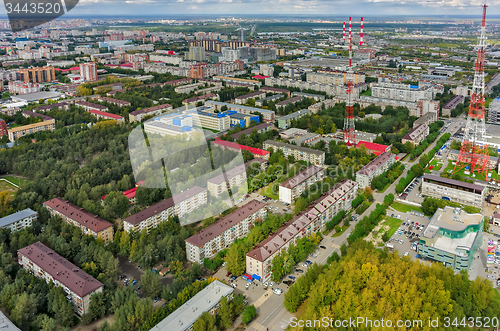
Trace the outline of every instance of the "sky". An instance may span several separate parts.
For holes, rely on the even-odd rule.
[[[484,0],[349,0],[80,0],[78,6],[72,10],[71,15],[151,15],[155,16],[166,15],[198,14],[207,15],[247,15],[270,14],[295,15],[326,15],[334,17],[342,15],[362,16],[388,16],[395,17],[399,16],[444,15],[472,15],[480,17],[482,11],[479,7]],[[488,15],[500,15],[500,0],[489,0]]]

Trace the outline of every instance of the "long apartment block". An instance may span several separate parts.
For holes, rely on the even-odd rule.
[[[23,210],[7,216],[0,219],[0,228],[8,228],[11,232],[15,232],[26,228],[27,227],[31,226],[33,221],[37,219],[38,213],[28,208]]]
[[[478,185],[428,174],[423,175],[421,194],[425,196],[428,196],[440,199],[444,199],[463,204],[481,208],[487,191],[486,187]]]
[[[36,277],[42,279],[48,283],[52,281],[55,286],[62,287],[66,293],[66,297],[72,304],[75,311],[79,316],[88,313],[92,295],[103,291],[104,285],[100,282],[40,242],[36,243],[18,250],[18,264],[24,269],[28,271]]]
[[[252,275],[255,274],[261,277],[262,281],[267,281],[271,275],[271,270],[272,260],[282,252],[287,250],[291,244],[296,244],[298,239],[308,236],[324,229],[326,223],[342,210],[348,210],[351,206],[352,200],[355,199],[358,193],[359,184],[349,179],[344,179],[325,194],[309,206],[305,211],[300,213],[263,241],[246,254],[246,272]]]
[[[323,165],[325,161],[325,152],[309,148],[294,145],[271,140],[266,140],[263,144],[265,150],[272,148],[275,150],[282,150],[286,158],[291,155],[294,156],[296,161],[304,161],[309,162],[316,165]]]
[[[235,186],[239,187],[245,182],[247,178],[246,171],[246,166],[244,163],[243,165],[237,166],[229,170],[224,173],[212,178],[207,181],[207,186],[208,190],[212,196],[216,197],[220,197],[224,192],[228,192],[228,185],[230,189]]]
[[[359,184],[361,188],[364,188],[371,185],[373,178],[379,175],[388,170],[390,166],[396,162],[396,156],[389,152],[384,152],[378,156],[373,160],[366,165],[356,173],[356,180]]]
[[[265,219],[266,213],[266,204],[257,200],[253,200],[226,216],[220,219],[206,228],[201,230],[196,234],[185,240],[186,244],[186,255],[188,260],[202,264],[205,258],[212,258],[220,251],[230,246],[235,240],[247,236],[251,227],[257,219]]]
[[[10,141],[13,142],[26,135],[34,133],[41,131],[55,131],[55,120],[54,119],[31,124],[26,125],[8,129],[8,136]]]
[[[102,219],[98,216],[88,212],[81,208],[59,197],[44,202],[43,205],[53,217],[55,215],[61,217],[66,223],[71,224],[81,229],[83,234],[90,235],[97,239],[102,239],[106,244],[113,241],[113,228],[112,224]]]
[[[124,230],[130,233],[131,231],[139,232],[145,229],[149,232],[151,228],[155,228],[161,223],[176,215],[179,217],[190,213],[207,203],[207,189],[197,186],[193,186],[193,187],[169,198],[161,201],[139,212],[124,219],[123,222]]]
[[[304,192],[307,187],[323,179],[325,174],[325,170],[323,168],[313,165],[300,172],[294,176],[286,180],[279,185],[279,200],[287,203],[291,204],[294,199],[299,196]]]

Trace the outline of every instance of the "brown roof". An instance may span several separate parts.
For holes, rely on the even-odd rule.
[[[79,207],[59,197],[50,200],[43,203],[45,206],[50,208],[56,211],[77,222],[87,228],[97,233],[112,226],[112,224],[102,219],[98,216],[90,213]]]
[[[137,115],[147,113],[154,112],[158,110],[162,110],[167,109],[173,107],[169,104],[160,104],[162,105],[158,105],[151,107],[142,109],[133,111],[134,112],[130,112],[130,114],[135,115]]]
[[[131,224],[135,225],[174,206],[174,205],[186,200],[206,190],[207,189],[197,186],[193,186],[193,187],[169,198],[161,201],[143,210],[124,219],[123,221]]]
[[[373,160],[357,172],[357,174],[365,175],[369,176],[373,173],[384,164],[391,158],[395,156],[392,153],[388,152],[384,152],[378,156]]]
[[[423,179],[424,180],[434,181],[439,183],[453,185],[464,188],[469,189],[474,191],[474,193],[481,194],[486,188],[486,187],[479,185],[460,181],[438,176],[428,174],[424,174]]]
[[[232,178],[237,176],[243,173],[245,173],[246,169],[245,164],[244,164],[237,166],[225,172],[225,174],[223,173],[208,180],[207,182],[210,182],[215,184],[218,185],[226,181],[226,177],[228,181]]]
[[[266,92],[261,91],[258,91],[254,92],[237,97],[234,99],[245,99],[252,98],[256,96],[264,94]]]
[[[283,187],[291,189],[297,186],[311,177],[315,175],[321,171],[324,171],[324,169],[315,165],[312,165],[300,172],[294,176],[286,180],[278,186],[283,186]]]
[[[272,92],[285,93],[289,93],[290,91],[286,89],[271,87],[265,86],[263,86],[259,89],[266,92]]]
[[[80,106],[79,105],[88,107],[92,107],[93,108],[102,110],[103,109],[109,109],[105,106],[101,105],[84,101],[79,101],[74,104],[78,106]]]
[[[280,102],[275,104],[278,106],[279,105],[286,105],[288,104],[297,102],[302,100],[304,98],[301,96],[297,96]]]
[[[206,228],[201,230],[194,235],[186,239],[185,241],[199,247],[203,246],[206,243],[221,234],[237,224],[244,219],[262,209],[266,204],[262,202],[256,200],[252,200],[246,204],[235,211],[231,213],[220,219]]]
[[[257,132],[272,125],[272,123],[262,123],[255,126],[238,132],[231,135],[232,138],[237,139],[242,135],[242,134],[246,136],[250,134],[253,130],[257,130]]]
[[[425,133],[428,128],[429,127],[425,124],[420,124],[403,137],[402,139],[410,140],[414,140],[421,135]]]
[[[18,254],[23,255],[49,274],[55,279],[82,298],[92,292],[103,286],[103,284],[70,262],[59,255],[48,247],[39,242],[36,243],[18,250]]]
[[[208,98],[216,97],[217,95],[213,93],[211,93],[209,94],[197,96],[192,98],[184,99],[183,102],[188,102],[186,103],[193,102],[201,100],[204,100]]]
[[[127,105],[130,106],[131,104],[130,102],[117,99],[105,97],[99,97],[98,100],[100,101],[104,101],[110,103],[123,105]]]

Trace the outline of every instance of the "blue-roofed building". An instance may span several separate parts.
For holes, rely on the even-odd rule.
[[[261,122],[260,121],[260,117],[257,115],[250,115],[242,114],[235,112],[233,112],[233,113],[229,115],[231,123],[231,127],[238,125],[242,128],[247,127],[250,125],[251,121],[255,121],[257,123]]]
[[[0,218],[0,228],[7,228],[11,230],[11,232],[15,232],[23,229],[32,225],[32,222],[37,219],[38,213],[28,208],[2,218]]]

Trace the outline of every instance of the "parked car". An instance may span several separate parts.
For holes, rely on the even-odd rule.
[[[273,290],[273,293],[278,295],[282,294],[283,291],[281,289],[277,288]]]
[[[314,264],[310,261],[308,260],[307,260],[305,262],[310,265]]]
[[[137,281],[135,280],[132,282],[132,286],[133,285],[137,284]]]
[[[307,268],[308,266],[309,265],[305,263],[301,265],[303,266],[301,267]]]
[[[295,280],[295,276],[289,275],[288,278],[294,280]]]
[[[326,249],[326,247],[322,245],[318,247],[321,247],[319,248]]]
[[[300,269],[296,269],[296,272],[299,273],[304,273],[304,271]]]
[[[231,273],[229,271],[226,275],[226,277],[230,277],[231,275]]]
[[[409,253],[407,252],[405,252],[404,256],[408,256]]]

